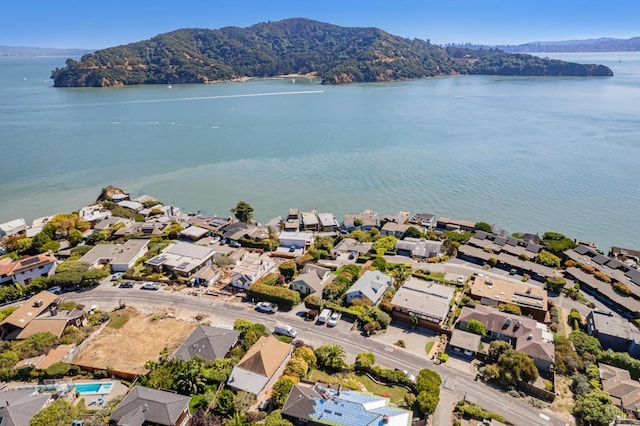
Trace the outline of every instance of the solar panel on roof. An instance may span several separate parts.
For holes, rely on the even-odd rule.
[[[517,291],[513,293],[515,294],[514,295],[525,297],[538,300],[542,300],[545,299],[541,296],[539,296],[534,294],[523,292]]]
[[[592,250],[588,247],[583,245],[580,245],[573,250],[578,253],[583,255],[590,252]]]
[[[21,265],[26,266],[27,266],[40,262],[40,259],[37,257],[33,257],[21,261]]]
[[[165,262],[166,258],[162,257],[154,257],[156,258],[149,259],[146,263],[153,265],[159,265]]]

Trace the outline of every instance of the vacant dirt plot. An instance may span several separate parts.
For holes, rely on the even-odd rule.
[[[159,310],[152,313],[142,313],[128,307],[124,312],[130,317],[127,323],[119,329],[115,329],[108,326],[97,336],[79,356],[74,359],[73,363],[105,369],[108,367],[118,371],[140,374],[146,373],[144,365],[147,360],[158,360],[160,353],[166,346],[172,354],[194,329],[196,324],[172,318],[174,315],[166,310]]]

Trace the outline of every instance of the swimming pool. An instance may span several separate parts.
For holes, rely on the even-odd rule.
[[[82,395],[91,394],[107,394],[111,391],[112,383],[110,382],[97,382],[93,383],[78,383],[74,384],[75,391]]]

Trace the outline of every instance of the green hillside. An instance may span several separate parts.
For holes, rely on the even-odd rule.
[[[68,58],[65,68],[58,68],[52,72],[55,87],[103,87],[142,84],[203,83],[247,77],[270,77],[288,74],[312,74],[322,79],[323,84],[388,81],[461,74],[567,76],[606,76],[613,75],[610,69],[604,66],[575,64],[519,54],[509,54],[495,50],[445,49],[422,40],[397,37],[376,28],[347,28],[300,18],[276,22],[262,23],[246,28],[228,27],[216,30],[202,29],[183,29],[159,35],[148,40],[100,50],[83,56],[79,62]]]

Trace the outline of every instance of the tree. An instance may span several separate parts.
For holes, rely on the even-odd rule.
[[[412,226],[411,226],[406,229],[401,238],[403,240],[408,237],[415,238],[420,238],[423,236],[418,229]]]
[[[491,341],[488,352],[491,358],[495,361],[497,361],[503,353],[514,348],[507,342],[499,340]]]
[[[318,366],[326,368],[330,370],[339,370],[344,367],[345,363],[346,353],[342,347],[335,344],[329,344],[318,347],[314,352],[316,356]]]
[[[397,238],[393,236],[382,236],[375,241],[372,246],[372,250],[376,251],[379,255],[383,255],[387,252],[391,252],[395,249],[396,241],[397,243]]]
[[[230,416],[235,412],[234,395],[232,391],[228,389],[223,389],[218,395],[213,411],[214,413],[225,417]]]
[[[499,379],[502,384],[507,385],[516,385],[521,382],[525,382],[529,383],[534,381],[538,376],[538,371],[532,359],[526,353],[513,350],[507,350],[499,357],[497,365],[500,371]]]
[[[371,368],[375,363],[376,359],[374,354],[370,352],[359,353],[356,357],[354,367],[359,370],[367,370]]]
[[[290,359],[285,368],[284,373],[286,375],[295,376],[299,378],[303,378],[306,377],[309,367],[308,363],[300,357],[295,357],[295,356]]]
[[[266,426],[293,426],[293,424],[287,420],[282,418],[281,412],[282,411],[278,409],[271,412],[266,418],[264,424]]]
[[[434,393],[430,393],[426,391],[421,391],[417,396],[416,402],[421,412],[426,416],[433,414],[439,402],[439,395]]]
[[[73,420],[80,419],[82,415],[79,409],[63,399],[59,399],[40,411],[33,417],[29,423],[29,426],[67,426],[72,424]]]
[[[503,312],[509,313],[514,315],[518,315],[518,316],[522,315],[521,309],[518,305],[511,303],[507,303],[499,306],[498,309]]]
[[[297,266],[295,262],[291,261],[285,261],[279,265],[279,272],[284,276],[286,281],[291,281],[291,280],[295,275],[297,271]]]
[[[312,348],[308,346],[299,346],[294,351],[294,357],[299,357],[305,360],[310,367],[315,367],[317,360],[314,352]]]
[[[467,331],[482,336],[486,336],[487,332],[485,327],[480,321],[473,319],[467,323]]]
[[[67,239],[71,246],[75,246],[81,242],[83,238],[83,236],[82,232],[77,229],[71,229],[68,234]]]
[[[585,424],[596,426],[607,426],[613,421],[617,413],[616,409],[608,393],[601,390],[595,390],[577,397],[573,412],[574,416]]]
[[[281,408],[284,404],[290,392],[293,387],[299,380],[295,377],[284,375],[273,385],[272,399],[275,407]]]
[[[256,396],[249,392],[242,391],[238,391],[235,397],[234,401],[235,411],[242,413],[247,413],[251,407],[256,403]]]
[[[249,223],[251,222],[253,217],[254,209],[251,205],[244,201],[239,201],[235,207],[230,210],[240,222]]]
[[[480,221],[476,223],[475,228],[478,231],[483,231],[489,233],[493,232],[492,231],[492,227],[489,223]]]
[[[557,256],[546,250],[541,250],[537,257],[537,262],[545,266],[556,268],[560,267],[561,259]]]

